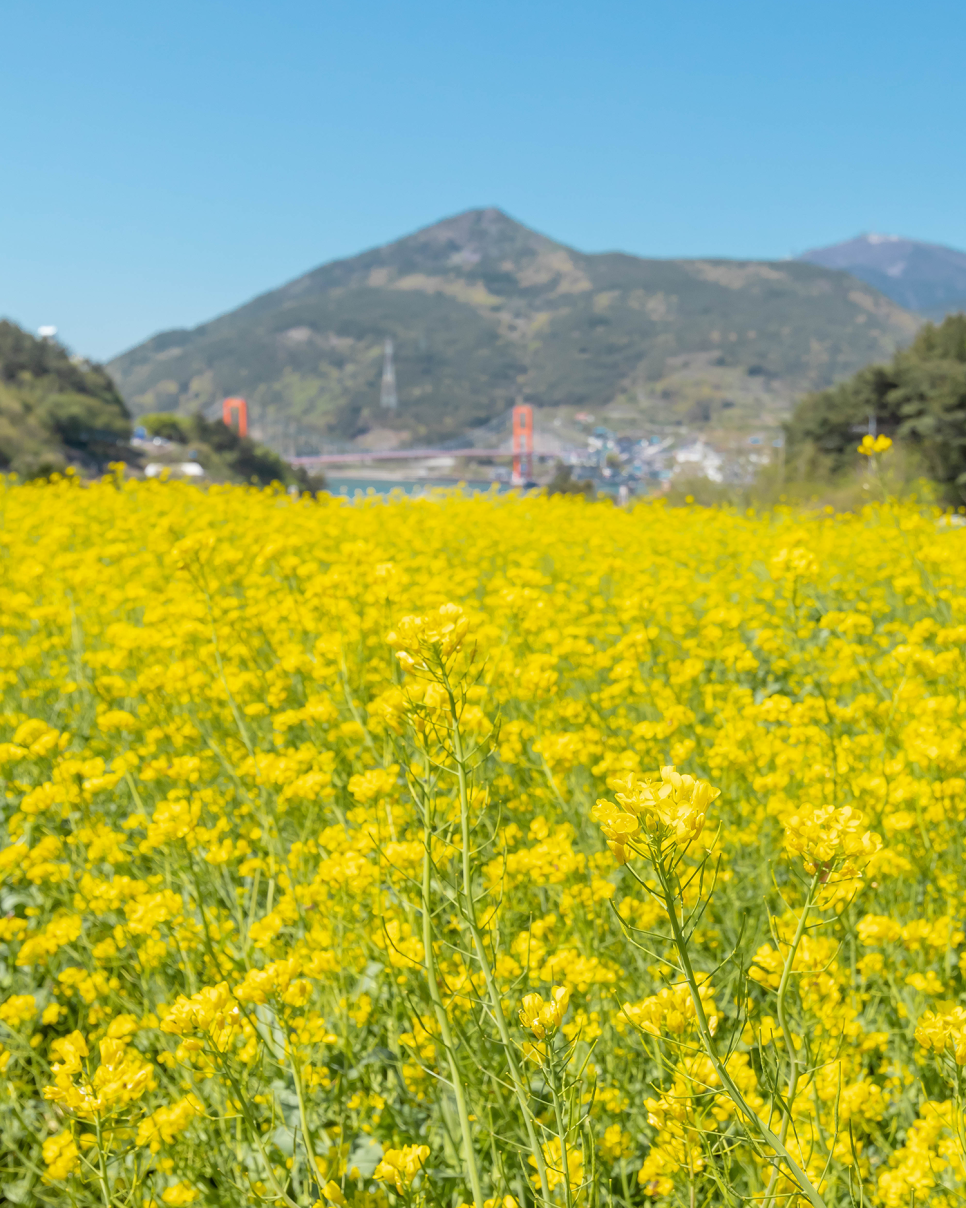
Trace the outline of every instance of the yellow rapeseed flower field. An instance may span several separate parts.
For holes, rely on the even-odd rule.
[[[10,1203],[145,1208],[163,1205],[539,1208],[730,1205],[956,1205],[966,1193],[964,1081],[966,1066],[966,530],[930,508],[886,503],[855,515],[747,514],[645,503],[628,510],[564,498],[483,496],[359,502],[111,478],[94,485],[0,483],[0,775],[4,797],[0,866],[0,1189]]]

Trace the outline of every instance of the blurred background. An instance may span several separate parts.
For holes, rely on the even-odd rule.
[[[768,468],[777,483],[852,473],[855,431],[891,431],[908,450],[909,471],[953,485],[962,468],[938,464],[926,436],[930,399],[912,416],[859,380],[833,404],[811,400],[912,345],[925,322],[940,322],[966,305],[963,7],[950,3],[814,3],[806,9],[760,3],[453,4],[176,2],[161,7],[56,3],[6,9],[1,148],[5,185],[0,195],[0,382],[0,462],[27,475],[72,463],[92,473],[123,444],[133,470],[198,463],[208,477],[243,473],[204,423],[219,425],[226,396],[246,399],[246,439],[279,457],[271,472],[339,475],[349,484],[512,477],[513,407],[532,408],[532,460],[515,468],[528,481],[592,480],[596,489],[669,490],[674,479],[745,487]],[[916,363],[959,363],[955,331],[913,355]]]

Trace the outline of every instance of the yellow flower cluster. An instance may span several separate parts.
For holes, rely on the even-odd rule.
[[[429,615],[405,615],[398,623],[397,630],[388,634],[387,641],[395,650],[400,663],[410,671],[428,671],[430,662],[445,664],[453,655],[461,650],[471,624],[460,605],[446,602]]]
[[[414,501],[299,499],[279,491],[128,482],[115,473],[102,482],[0,485],[0,1141],[7,1198],[20,1205],[265,1205],[389,1208],[394,1204],[489,1208],[744,1202],[953,1206],[966,1194],[962,1146],[966,1012],[966,531],[928,506],[885,504],[854,514],[672,509],[659,500],[624,509],[560,497],[443,495]]]
[[[861,443],[857,447],[857,451],[866,456],[871,457],[877,454],[885,452],[891,448],[893,443],[891,438],[881,434],[874,438],[871,434],[866,434],[863,438]]]
[[[658,993],[638,1003],[626,1003],[615,1018],[615,1024],[620,1030],[629,1024],[653,1036],[661,1036],[662,1032],[678,1036],[693,1027],[696,1016],[695,1005],[688,984],[682,983],[667,986]],[[705,1005],[711,1032],[716,1030],[718,1019],[711,987],[706,980],[698,987],[700,999]]]
[[[795,814],[786,821],[784,843],[786,853],[801,857],[806,871],[811,875],[818,875],[824,884],[831,879],[845,880],[857,877],[881,847],[880,837],[866,829],[864,815],[852,807],[835,808],[827,805],[801,814]]]
[[[519,1014],[520,1023],[534,1034],[537,1039],[542,1040],[548,1033],[554,1031],[560,1027],[569,1002],[570,992],[567,987],[553,987],[549,999],[545,1001],[540,994],[529,994],[524,996]]]
[[[398,1149],[386,1149],[372,1176],[377,1180],[392,1183],[400,1195],[408,1188],[421,1170],[430,1153],[429,1147],[425,1145],[409,1145]]]
[[[926,1011],[919,1019],[915,1034],[918,1042],[927,1050],[931,1049],[940,1055],[947,1051],[959,1066],[966,1065],[966,1007],[952,1003],[943,1003],[938,1011]]]
[[[627,850],[640,835],[661,849],[668,841],[684,849],[699,837],[705,825],[707,806],[720,794],[707,783],[677,772],[672,765],[661,769],[660,775],[640,775],[632,772],[607,780],[608,787],[616,791],[617,806],[605,799],[598,801],[592,814],[599,823],[618,862],[625,863],[628,857]]]
[[[105,1038],[99,1042],[100,1062],[88,1078],[84,1060],[90,1056],[84,1037],[77,1031],[51,1042],[51,1055],[60,1059],[51,1065],[53,1083],[43,1088],[44,1098],[61,1104],[84,1120],[108,1114],[138,1099],[155,1084],[154,1069],[134,1047],[129,1047],[121,1029],[116,1025],[125,1018],[119,1015],[112,1023]]]

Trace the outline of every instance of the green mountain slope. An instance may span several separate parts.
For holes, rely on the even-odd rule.
[[[131,431],[128,410],[109,377],[101,367],[71,356],[55,341],[37,339],[7,320],[0,320],[0,472],[11,472],[27,478],[64,469],[69,463],[85,470],[96,470],[117,454],[118,442],[126,441]]]
[[[494,208],[463,214],[356,257],[328,264],[196,329],[165,332],[113,360],[108,367],[133,412],[213,412],[227,393],[247,397],[254,427],[269,437],[289,424],[325,439],[349,439],[378,428],[385,439],[416,442],[446,438],[492,419],[518,399],[549,407],[615,411],[656,423],[711,423],[725,412],[750,422],[780,420],[800,393],[829,386],[911,338],[919,320],[848,275],[805,263],[646,260],[618,253],[584,255],[529,230]],[[394,413],[378,406],[385,338],[394,340],[399,407]]]

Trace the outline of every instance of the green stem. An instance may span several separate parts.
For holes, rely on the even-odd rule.
[[[261,1138],[258,1122],[252,1118],[248,1110],[246,1097],[226,1060],[222,1067],[232,1087],[238,1107],[250,1133],[251,1139],[263,1162],[267,1176],[276,1194],[276,1199],[282,1201],[290,1208],[299,1208],[295,1201],[291,1199],[279,1183]],[[216,1053],[216,1060],[222,1055]]]
[[[301,1074],[295,1054],[291,1051],[291,1066],[298,1103],[300,1123],[309,1166],[316,1181],[320,1199],[325,1185],[325,1181],[318,1168],[314,1146],[308,1126]]]
[[[462,1080],[456,1061],[454,1043],[448,1017],[440,993],[436,971],[432,917],[432,817],[428,790],[423,795],[424,827],[424,853],[421,890],[422,923],[425,970],[427,986],[450,1069],[452,1083],[456,1100],[466,1168],[476,1208],[482,1208],[484,1200]]]
[[[566,1133],[563,1117],[563,1110],[557,1083],[557,1073],[554,1063],[554,1055],[551,1050],[548,1061],[549,1068],[549,1078],[560,1147],[562,1172],[564,1181],[566,1208],[572,1208],[573,1199],[569,1173],[569,1159],[567,1151]]]
[[[747,1102],[717,1054],[717,1049],[707,1018],[678,916],[673,892],[668,880],[662,857],[655,853],[654,864],[660,878],[675,945],[690,992],[695,1011],[697,1025],[704,1048],[722,1085],[748,1124],[758,1131],[765,1142],[786,1165],[800,1188],[806,1195],[814,1208],[826,1208],[823,1198],[780,1139],[756,1114]]]
[[[99,1115],[95,1114],[94,1118],[98,1155],[98,1179],[105,1208],[111,1208],[111,1199],[107,1183],[107,1172],[103,1149],[103,1135]]]
[[[530,1148],[538,1174],[545,1203],[549,1204],[551,1199],[544,1155],[538,1142],[524,1082],[519,1069],[513,1044],[503,1009],[502,999],[491,968],[477,921],[473,893],[468,794],[465,759],[454,694],[444,673],[443,684],[448,694],[452,723],[453,752],[457,770],[460,799],[464,916],[484,978],[492,1012],[498,1031],[517,1100],[522,1114]]]
[[[819,878],[817,871],[809,886],[805,902],[784,966],[777,994],[777,1014],[789,1061],[789,1075],[786,1099],[779,1136],[783,1145],[786,1141],[799,1077],[800,1065],[787,1019],[785,1000],[798,948],[805,932],[807,920],[813,897]],[[772,1169],[762,1208],[770,1208],[778,1175],[777,1167]]]

